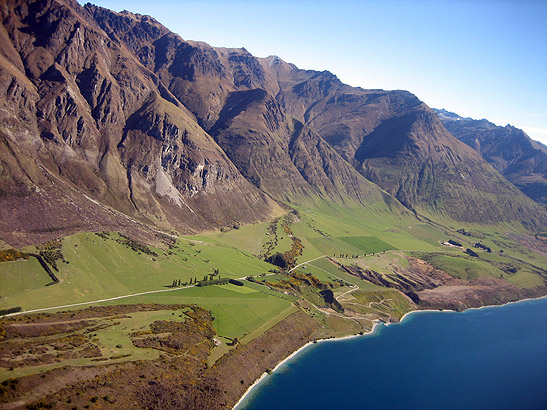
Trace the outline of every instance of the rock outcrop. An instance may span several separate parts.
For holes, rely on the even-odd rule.
[[[0,183],[3,238],[16,243],[37,234],[65,234],[77,230],[101,229],[120,226],[118,211],[133,219],[165,229],[176,229],[187,232],[228,224],[260,221],[280,211],[278,205],[244,178],[218,145],[198,124],[195,117],[162,83],[160,69],[156,68],[158,75],[142,64],[131,48],[142,45],[169,31],[150,18],[128,14],[112,14],[112,20],[123,34],[125,20],[140,22],[124,39],[104,31],[94,19],[92,5],[84,8],[74,1],[8,1],[0,9],[0,16],[3,22],[0,63],[0,76],[3,89],[0,98],[2,179]]]

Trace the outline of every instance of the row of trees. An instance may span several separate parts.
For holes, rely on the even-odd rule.
[[[344,259],[353,258],[358,258],[362,255],[348,254],[333,254],[333,257],[346,258]],[[376,252],[372,252],[370,255],[374,256]],[[365,256],[369,255],[366,253],[361,256],[367,257]],[[383,252],[378,252],[381,253],[385,253],[385,251],[381,251]]]
[[[229,279],[224,279],[220,277],[219,269],[214,268],[212,273],[204,275],[203,279],[199,280],[195,277],[190,278],[189,282],[178,279],[174,279],[172,283],[169,287],[174,288],[184,286],[192,285],[203,286],[204,283],[213,284],[212,282],[219,283],[225,280],[227,284]]]

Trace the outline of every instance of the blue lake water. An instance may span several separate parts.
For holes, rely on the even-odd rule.
[[[374,409],[437,409],[441,410],[460,409],[547,409],[547,297],[496,307],[469,310],[463,313],[449,312],[418,312],[407,316],[400,324],[377,327],[374,334],[347,340],[317,343],[305,349],[270,375],[251,392],[237,410],[289,409],[293,410]]]

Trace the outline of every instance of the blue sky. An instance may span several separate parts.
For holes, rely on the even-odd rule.
[[[364,88],[403,89],[411,91],[431,107],[448,109],[461,115],[479,119],[485,118],[499,125],[510,124],[523,129],[533,138],[547,144],[547,1],[543,0],[405,0],[376,0],[368,1],[346,0],[329,1],[325,0],[237,0],[231,1],[207,0],[94,0],[95,4],[118,11],[124,10],[152,16],[185,39],[204,41],[214,46],[243,47],[256,56],[275,55],[302,68],[331,71],[347,84]]]

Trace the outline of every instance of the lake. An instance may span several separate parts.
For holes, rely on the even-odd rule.
[[[378,325],[373,334],[345,340],[321,342],[305,348],[258,384],[236,410],[301,409],[383,409],[444,409],[547,409],[547,297],[499,306],[474,309],[463,312],[416,312],[406,316],[400,324]]]

